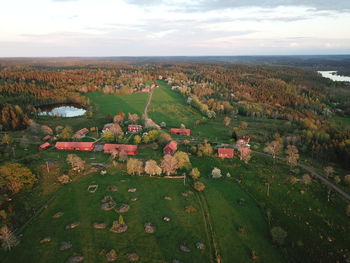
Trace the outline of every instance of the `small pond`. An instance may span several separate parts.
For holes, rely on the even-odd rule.
[[[41,112],[37,115],[42,116],[51,116],[70,117],[75,117],[84,115],[86,112],[87,111],[83,108],[75,105],[52,105],[48,106],[44,106],[40,108]]]
[[[318,73],[320,73],[323,77],[331,79],[334,81],[337,81],[350,82],[350,78],[349,76],[345,76],[337,75],[337,71],[318,71]]]

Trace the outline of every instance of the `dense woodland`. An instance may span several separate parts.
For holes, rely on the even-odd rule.
[[[294,141],[304,152],[310,151],[317,156],[345,164],[350,157],[350,131],[341,125],[330,122],[329,118],[335,115],[344,116],[350,116],[350,89],[348,85],[325,79],[315,72],[291,67],[263,66],[231,65],[203,63],[172,63],[137,65],[122,63],[117,64],[89,61],[92,65],[86,65],[84,61],[74,60],[67,64],[63,62],[59,65],[50,63],[13,65],[13,61],[3,61],[0,73],[0,89],[1,117],[0,122],[2,130],[24,129],[28,124],[33,113],[39,110],[41,105],[60,103],[77,103],[89,109],[90,101],[83,95],[88,92],[99,90],[109,94],[129,94],[141,90],[145,85],[161,77],[183,94],[188,103],[202,112],[206,118],[214,118],[218,115],[232,116],[238,114],[255,118],[267,118],[282,119],[298,124],[299,128],[292,134],[282,134],[286,136],[294,136]]]

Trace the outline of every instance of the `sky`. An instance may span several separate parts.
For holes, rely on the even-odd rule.
[[[192,56],[245,55],[350,54],[350,0],[339,0],[335,1],[325,0],[28,0],[0,0],[0,57],[44,57],[77,56]]]

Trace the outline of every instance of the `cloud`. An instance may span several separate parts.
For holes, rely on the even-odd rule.
[[[333,10],[342,12],[346,12],[350,10],[350,1],[348,0],[327,1],[327,0],[278,0],[225,0],[191,0],[184,2],[181,1],[181,5],[178,4],[179,1],[161,0],[156,1],[154,0],[125,0],[126,2],[131,4],[143,6],[147,6],[162,5],[170,7],[177,8],[180,10],[190,12],[195,12],[215,10],[226,9],[232,9],[246,7],[251,7],[272,8],[280,6],[304,6],[313,8],[319,10]]]

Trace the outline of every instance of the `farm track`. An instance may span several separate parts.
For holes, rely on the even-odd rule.
[[[148,108],[151,102],[153,94],[154,89],[151,89],[150,94],[149,92],[148,100],[145,107],[144,111],[144,115],[145,119],[148,119]]]

